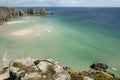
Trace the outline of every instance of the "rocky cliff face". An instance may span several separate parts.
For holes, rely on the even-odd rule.
[[[23,16],[24,16],[25,12],[24,14],[24,11],[14,8],[2,7],[0,7],[0,22],[8,21],[10,19],[14,17]]]
[[[14,17],[24,16],[31,15],[35,16],[40,15],[47,15],[47,10],[46,12],[45,8],[36,9],[34,8],[28,8],[27,11],[23,11],[19,9],[15,8],[1,7],[0,8],[0,22],[4,22],[9,20],[10,19]]]
[[[37,59],[25,58],[21,58],[19,59],[13,60],[11,61],[9,66],[5,68],[2,69],[4,70],[0,70],[0,80],[120,80],[120,78],[116,78],[115,75],[107,71],[108,67],[106,64],[102,63],[93,63],[90,67],[91,69],[89,71],[75,72],[72,68],[68,67],[63,67],[57,62],[52,59],[47,59],[43,60]]]
[[[70,76],[68,72],[64,70],[62,66],[57,62],[51,59],[41,60],[37,59],[25,58],[21,58],[23,59],[18,59],[11,62],[10,65],[9,71],[10,75],[10,80],[17,80],[15,79],[20,80],[70,80]]]
[[[28,15],[37,15],[35,16],[40,15],[47,15],[47,10],[46,12],[45,8],[36,9],[34,8],[28,8],[26,12],[27,12]]]

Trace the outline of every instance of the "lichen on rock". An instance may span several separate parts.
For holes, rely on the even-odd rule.
[[[6,71],[9,72],[9,76],[10,75],[8,79],[6,80],[120,80],[120,78],[116,78],[114,74],[110,72],[107,71],[108,67],[106,64],[102,63],[94,63],[89,67],[92,68],[88,71],[84,71],[78,72],[74,71],[71,67],[63,67],[56,61],[52,59],[48,59],[42,60],[38,59],[24,58],[19,58],[21,59],[16,59],[11,61],[9,66],[0,70],[0,75],[5,73]]]
[[[22,59],[18,59],[11,61],[9,69],[10,74],[10,78],[14,80],[16,79],[21,80],[70,80],[70,76],[68,72],[65,70],[63,68],[59,63],[51,59],[41,60],[37,59],[25,58],[20,58]]]

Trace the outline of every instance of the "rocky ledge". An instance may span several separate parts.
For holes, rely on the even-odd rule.
[[[2,22],[8,21],[10,19],[16,17],[22,16],[35,15],[33,16],[38,15],[46,15],[47,14],[47,10],[46,12],[45,8],[36,9],[34,8],[29,8],[25,11],[24,11],[20,9],[14,8],[4,7],[0,7],[0,24],[2,24]]]
[[[38,59],[24,58],[19,58],[21,59],[12,60],[9,65],[8,67],[2,68],[4,69],[0,71],[0,76],[1,79],[0,80],[115,80],[120,80],[120,78],[116,78],[115,75],[107,71],[108,67],[106,64],[100,63],[94,63],[89,67],[92,68],[88,71],[79,72],[75,72],[72,68],[68,67],[62,67],[59,63],[52,59],[48,59],[42,60]],[[2,77],[1,76],[4,76],[4,78]]]

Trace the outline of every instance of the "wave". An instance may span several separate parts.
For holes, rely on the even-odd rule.
[[[36,20],[23,20],[21,21],[15,21],[5,22],[8,24],[16,24],[25,23],[32,22],[36,22]]]
[[[46,28],[43,29],[48,32],[52,32],[50,29]]]
[[[25,21],[9,21],[11,22],[7,22],[7,24],[14,24],[23,23]]]
[[[117,71],[117,69],[115,68],[111,68],[112,70]]]

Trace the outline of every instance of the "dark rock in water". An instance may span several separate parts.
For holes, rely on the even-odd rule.
[[[28,15],[47,15],[47,10],[46,12],[45,8],[36,9],[34,8],[28,8],[26,12],[27,12]]]
[[[53,15],[53,12],[51,12],[50,15]]]
[[[68,72],[63,69],[61,65],[59,65],[59,63],[51,59],[42,60],[27,58],[23,58],[21,59],[13,60],[10,64],[9,68],[10,78],[10,79],[15,80],[15,79],[22,80],[70,80],[70,76]]]
[[[93,69],[100,71],[104,71],[105,73],[106,69],[108,69],[108,66],[106,64],[102,63],[92,63],[94,64],[90,65],[90,68]]]
[[[103,80],[114,80],[113,78],[115,78],[115,75],[113,73],[111,73],[106,70],[108,69],[108,66],[105,64],[104,63],[93,63],[92,65],[90,65],[91,70],[89,70],[89,74],[93,76],[94,75],[94,79],[98,78],[98,76],[100,76],[100,78],[99,78],[101,80],[102,78]],[[116,79],[115,80],[116,80]]]
[[[53,12],[50,11],[46,13],[49,15],[53,15]]]

